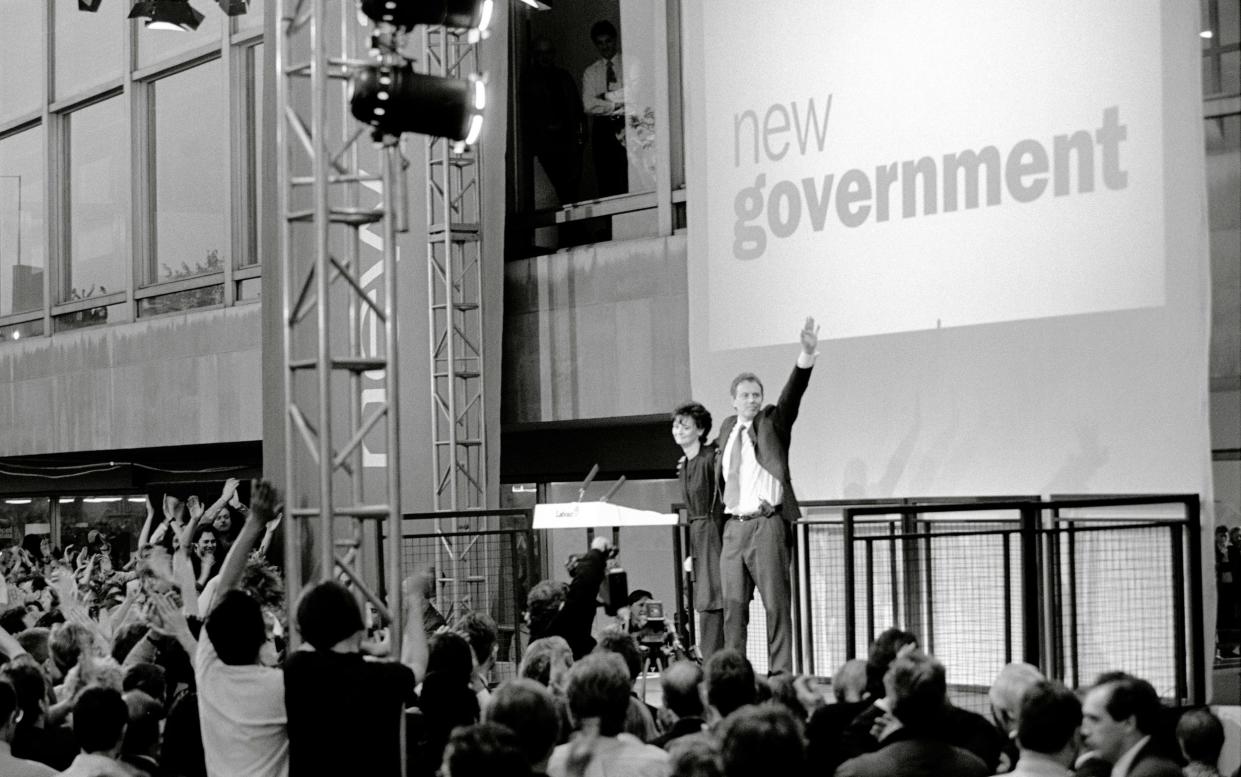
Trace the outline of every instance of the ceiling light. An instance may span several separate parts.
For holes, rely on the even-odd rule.
[[[351,82],[350,106],[355,118],[375,128],[382,134],[397,135],[408,132],[463,141],[481,132],[482,116],[478,109],[479,91],[472,80],[446,78],[415,73],[407,62],[397,65],[369,65],[354,70]]]
[[[1202,30],[1199,34],[1201,38],[1206,39],[1210,39],[1214,37],[1213,31],[1209,29],[1205,30]]]
[[[192,7],[187,0],[138,0],[130,11],[129,18],[146,18],[145,25],[148,29],[195,31],[205,17]]]
[[[485,31],[491,20],[494,10],[494,0],[361,0],[361,11],[374,22],[384,22],[406,30],[418,25],[441,25],[456,29]]]
[[[30,504],[32,501],[32,499],[26,498],[19,498],[17,499],[6,499],[4,503],[11,505],[21,505]]]

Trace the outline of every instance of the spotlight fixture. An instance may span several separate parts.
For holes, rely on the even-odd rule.
[[[78,7],[79,11],[91,12],[92,13],[97,12],[101,4],[101,0],[78,0]]]
[[[362,12],[373,21],[390,23],[398,28],[407,30],[419,25],[441,25],[455,29],[472,30],[482,33],[489,27],[494,11],[494,0],[362,0],[361,5]]]
[[[148,29],[184,30],[189,31],[196,30],[205,17],[192,7],[187,0],[138,0],[130,11],[129,18],[146,18],[145,25]]]
[[[249,0],[217,0],[217,2],[223,12],[230,16],[244,15],[248,11]]]
[[[415,73],[408,62],[397,64],[373,64],[356,69],[351,79],[350,105],[353,117],[373,127],[381,134],[394,135],[413,133],[447,138],[467,145],[476,142],[481,133],[486,94],[483,82],[474,76],[469,79],[453,79]]]

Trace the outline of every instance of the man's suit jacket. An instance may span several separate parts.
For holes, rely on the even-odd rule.
[[[792,426],[797,417],[801,400],[808,385],[812,368],[803,368],[795,366],[780,395],[776,404],[763,407],[754,418],[749,430],[755,446],[756,459],[761,466],[781,483],[783,491],[782,513],[785,521],[794,521],[802,515],[792,487],[788,462]],[[734,414],[721,423],[718,439],[722,453],[716,457],[715,471],[717,487],[722,494],[724,486],[724,450],[738,419]]]
[[[1128,777],[1181,777],[1182,771],[1176,763],[1160,754],[1157,748],[1152,747],[1152,743],[1148,742],[1138,753],[1136,758],[1132,763],[1128,772]]]
[[[938,740],[927,738],[915,738],[903,729],[891,735],[878,751],[862,755],[844,762],[835,772],[837,777],[989,777],[991,772],[981,759],[971,753]]]

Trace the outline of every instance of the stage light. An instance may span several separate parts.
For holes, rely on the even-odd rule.
[[[194,31],[205,17],[192,7],[187,0],[138,0],[130,11],[129,18],[146,18],[145,25],[148,29],[160,29]]]
[[[217,2],[223,12],[230,16],[244,15],[248,11],[249,0],[217,0]]]
[[[476,141],[481,132],[483,116],[481,112],[485,104],[485,87],[479,79],[452,79],[415,73],[407,62],[393,65],[374,64],[356,69],[351,79],[350,105],[354,117],[385,134],[398,135],[407,132],[447,138],[469,144]]]
[[[452,28],[485,32],[490,24],[494,11],[494,0],[362,0],[361,9],[366,16],[377,22],[386,22],[406,31],[418,25],[441,25]]]
[[[91,12],[92,13],[97,12],[101,4],[101,0],[78,0],[78,7],[79,11]]]

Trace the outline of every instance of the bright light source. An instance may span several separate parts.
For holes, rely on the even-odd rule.
[[[146,502],[146,497],[130,497],[126,500],[131,503],[141,504]]]
[[[58,501],[62,504],[73,503],[77,501],[77,497],[61,497]]]
[[[552,0],[521,0],[522,3],[537,10],[551,10],[551,6]]]
[[[463,142],[468,146],[475,144],[481,135],[483,123],[483,116],[479,114],[475,114],[471,119],[469,130]]]
[[[22,505],[29,504],[34,500],[27,498],[24,499],[18,498],[16,499],[6,499],[4,503],[11,505]]]
[[[197,29],[205,17],[191,6],[187,0],[139,0],[132,8],[128,18],[146,18],[145,25],[148,29],[193,31]]]
[[[19,330],[14,330],[12,334],[12,339],[15,340],[19,340],[21,337],[21,331]]]
[[[83,501],[87,503],[112,503],[121,501],[121,497],[86,497]]]
[[[477,111],[483,111],[486,103],[486,91],[484,82],[479,78],[474,81],[474,106]]]
[[[494,12],[493,0],[361,0],[361,11],[373,21],[388,23],[400,29],[407,30],[419,25],[442,25],[453,29],[483,31],[489,25]]]
[[[1214,37],[1213,31],[1209,29],[1200,32],[1199,34],[1201,38],[1206,39],[1210,39]]]

